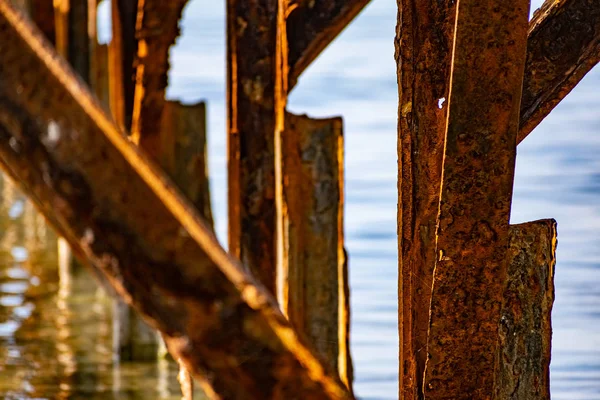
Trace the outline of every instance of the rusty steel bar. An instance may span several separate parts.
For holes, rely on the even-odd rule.
[[[521,121],[518,139],[519,144],[584,77],[600,60],[600,2],[585,0],[547,0],[541,9],[537,10],[530,25],[527,60],[521,107]]]
[[[287,20],[287,32],[289,40],[289,91],[295,86],[300,75],[364,8],[371,0],[301,0],[291,3]]]
[[[54,44],[56,39],[55,21],[53,0],[30,0],[30,8],[31,18],[49,41]]]
[[[54,8],[56,39],[56,48],[59,53],[68,60],[78,74],[88,83],[90,82],[90,43],[88,33],[88,4],[87,0],[56,0],[54,3]]]
[[[508,274],[500,322],[499,335],[500,339],[496,383],[496,399],[550,400],[550,369],[552,329],[551,324],[551,315],[554,298],[554,281],[555,257],[557,241],[556,220],[541,220],[533,222],[509,226],[509,244],[507,256]]]
[[[454,1],[435,2],[403,0],[398,2],[399,11],[396,49],[400,101],[399,110],[399,244],[399,280],[400,398],[415,399],[421,390],[429,314],[429,299],[435,254],[433,250],[438,202],[447,105],[449,74],[449,56],[453,41]],[[536,14],[529,27],[528,52],[521,107],[521,126],[518,136],[519,141],[523,140],[560,99],[598,62],[598,3],[575,0],[548,0]],[[547,51],[557,47],[567,52],[569,63],[555,51],[552,58],[546,58]],[[565,21],[583,19],[582,23],[570,28]]]
[[[129,133],[132,121],[135,86],[134,75],[134,59],[137,52],[137,43],[135,39],[135,28],[137,12],[137,0],[111,0],[112,39],[109,45],[109,79],[110,109],[119,127]]]
[[[347,266],[344,252],[343,209],[343,123],[341,118],[316,119],[287,113],[286,118],[286,129],[283,138],[283,197],[285,204],[284,241],[287,252],[282,279],[284,298],[281,305],[295,329],[304,333],[322,356],[330,370],[338,372],[342,381],[350,388],[352,380],[351,374],[352,370],[348,344],[349,311]]]
[[[214,231],[214,226],[210,198],[206,141],[206,104],[202,102],[190,105],[185,105],[176,101],[167,101],[162,112],[160,135],[160,143],[158,154],[158,160],[163,169],[167,173],[204,219],[208,227]],[[184,363],[179,362],[180,368],[178,376],[184,400],[193,400],[193,381]]]
[[[134,146],[103,111],[96,100],[45,42],[39,32],[4,0],[0,0],[0,49],[3,55],[0,62],[0,165],[11,175],[79,254],[103,273],[113,287],[155,327],[165,335],[169,349],[176,358],[181,358],[193,374],[199,378],[212,398],[233,399],[342,399],[351,397],[338,379],[325,375],[324,368],[297,336],[265,288],[236,261],[226,254],[201,218],[161,172]]]
[[[435,263],[435,237],[436,221],[439,204],[439,192],[446,118],[450,62],[455,16],[455,0],[398,0],[398,24],[395,42],[399,93],[398,151],[399,165],[398,177],[399,289],[399,329],[400,351],[399,363],[400,399],[410,400],[422,398],[422,387],[426,356],[427,335],[433,267]]]
[[[210,196],[208,168],[206,122],[206,105],[203,101],[196,104],[186,105],[176,101],[167,101],[164,107],[161,123],[160,134],[160,148],[158,161],[163,169],[171,178],[181,191],[194,205],[209,227],[213,228],[213,219]]]
[[[100,102],[108,111],[110,107],[109,80],[109,66],[108,62],[109,54],[109,46],[106,44],[96,45],[95,58],[95,67],[92,72],[95,74],[93,89]]]
[[[227,0],[228,112],[228,195],[229,251],[234,257],[239,258],[266,287],[272,293],[276,293],[276,247],[275,152],[276,107],[275,103],[277,31],[278,21],[278,0]]]
[[[165,94],[168,82],[169,58],[169,50],[180,33],[179,24],[187,0],[172,0],[168,1],[156,0],[139,0],[138,4],[136,28],[137,54],[136,71],[136,82],[131,131],[133,140],[152,157],[159,157],[161,136],[161,119],[165,105]]]
[[[494,388],[494,367],[497,345],[498,323],[506,273],[505,256],[508,243],[508,231],[515,162],[520,103],[526,55],[529,0],[500,3],[494,0],[459,0],[457,10],[448,111],[436,245],[436,261],[433,279],[424,387],[425,399],[488,399]]]
[[[135,84],[134,76],[135,72],[134,66],[138,43],[135,37],[135,29],[137,21],[138,0],[113,0],[111,4],[112,38],[108,48],[109,76],[109,97],[110,109],[115,120],[122,130],[128,131],[131,127],[133,119]],[[123,360],[150,360],[157,357],[159,345],[159,337],[128,305],[116,298],[114,306],[113,348],[116,354]]]

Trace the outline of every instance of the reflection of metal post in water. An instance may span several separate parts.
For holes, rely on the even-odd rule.
[[[17,196],[17,192],[15,187],[11,180],[7,177],[3,175],[2,196],[1,203],[3,212],[8,214],[11,208],[14,203]],[[8,226],[5,226],[1,242],[1,248],[6,250],[10,252],[15,244],[16,243],[17,233],[13,224],[8,223]]]
[[[183,397],[182,396],[182,400],[193,400],[193,379],[189,371],[181,361],[179,361],[180,369],[178,375],[178,381],[179,381]]]
[[[72,281],[69,273],[65,276],[60,274],[58,295],[57,302],[57,306],[59,314],[55,320],[57,332],[56,339],[57,359],[59,363],[63,368],[63,372],[59,375],[61,381],[59,385],[60,393],[58,398],[69,398],[73,389],[69,379],[77,372],[77,361],[73,350],[68,340],[72,335],[69,325],[69,315],[71,311],[68,304],[68,299],[71,294],[72,288]],[[63,273],[59,268],[59,274]]]
[[[169,389],[169,361],[164,357],[160,357],[157,362],[158,375],[157,380],[157,392],[160,399],[167,399],[171,397],[171,393]]]
[[[158,354],[157,345],[159,340],[157,332],[149,327],[130,307],[119,299],[115,299],[113,306],[113,354],[115,362],[124,361],[151,361],[156,360]]]
[[[60,237],[57,242],[58,260],[59,283],[62,291],[62,287],[69,287],[71,280],[71,267],[73,258],[71,250],[67,242],[64,238]]]

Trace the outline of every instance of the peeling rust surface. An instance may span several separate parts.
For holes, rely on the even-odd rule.
[[[556,220],[541,220],[533,222],[509,226],[509,244],[507,256],[508,274],[499,328],[500,341],[498,362],[496,398],[503,400],[550,400],[550,369],[552,329],[551,324],[551,315],[554,298],[554,283],[555,257],[557,241]]]
[[[0,164],[19,184],[79,255],[100,271],[123,298],[145,317],[146,321],[165,335],[169,349],[199,378],[215,399],[342,399],[351,397],[337,379],[326,375],[321,365],[293,331],[266,290],[221,248],[210,230],[166,178],[117,128],[84,86],[31,28],[30,23],[17,15],[5,1],[0,1],[0,52]]]
[[[586,75],[600,60],[600,2],[596,0],[547,0],[541,8],[537,10],[530,25],[527,60],[521,108],[521,124],[517,142],[522,141]]]
[[[287,31],[289,42],[289,62],[290,66],[289,81],[291,90],[302,73],[318,56],[362,10],[371,0],[300,0],[292,3],[287,20]]]
[[[287,250],[284,282],[286,295],[282,307],[295,329],[306,334],[315,349],[323,358],[330,371],[337,372],[344,383],[351,387],[351,367],[349,368],[348,328],[349,320],[348,278],[343,233],[343,139],[341,118],[316,119],[287,113],[286,118],[286,129],[283,138],[283,196],[285,204],[285,223],[284,246]]]
[[[169,49],[175,42],[180,33],[179,24],[187,0],[138,0],[138,5],[135,36],[137,43],[136,72],[136,81],[131,132],[134,141],[151,156],[157,158],[160,152],[161,120],[165,104],[165,94],[168,82],[169,58]]]
[[[494,389],[494,369],[497,345],[498,322],[506,273],[505,256],[508,243],[508,230],[514,173],[521,93],[526,54],[529,0],[499,3],[493,0],[459,0],[457,11],[449,103],[436,247],[437,256],[432,287],[428,341],[428,357],[423,388],[426,399],[489,399]]]
[[[447,106],[451,48],[453,43],[454,1],[432,2],[408,0],[398,0],[399,11],[396,41],[396,59],[398,63],[399,109],[398,141],[399,169],[399,208],[398,212],[399,262],[400,398],[415,399],[422,386],[422,377],[426,355],[425,348],[429,315],[429,300],[435,255],[434,249]],[[598,2],[582,0],[548,0],[530,23],[527,60],[521,106],[521,123],[518,137],[519,143],[583,77],[598,61],[600,54],[598,47]],[[583,19],[583,23],[573,28],[567,21]],[[572,64],[565,62],[553,63],[567,56]],[[555,48],[567,54],[562,56]],[[558,16],[554,22],[553,14]]]
[[[276,107],[275,103],[278,0],[227,0],[228,85],[228,157],[229,251],[245,265],[271,292],[275,294],[276,272],[276,215],[275,192],[275,149]]]
[[[455,2],[451,0],[437,1],[398,0],[398,22],[395,42],[399,93],[398,150],[398,191],[399,279],[400,399],[411,400],[422,397],[422,383],[426,357],[427,332],[429,321],[429,310],[433,269],[435,262],[435,237],[436,221],[439,204],[439,193],[447,108],[447,101],[442,108],[438,107],[439,99],[448,99],[448,87],[455,15]]]

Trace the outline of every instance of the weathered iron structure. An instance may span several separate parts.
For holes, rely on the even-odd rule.
[[[343,122],[341,117],[319,120],[286,112],[287,97],[304,71],[370,0],[227,0],[228,190],[229,254],[219,245],[213,232],[206,150],[205,104],[187,105],[165,99],[170,49],[179,34],[179,22],[187,1],[115,0],[111,2],[113,40],[107,46],[98,44],[95,25],[97,0],[0,0],[0,166],[18,185],[107,290],[126,303],[117,303],[121,334],[115,352],[125,358],[141,358],[131,336],[155,337],[147,343],[154,355],[159,333],[172,356],[182,365],[180,379],[185,399],[192,399],[191,374],[211,399],[352,399],[353,370],[349,347],[350,293],[343,224],[344,181]],[[548,0],[529,22],[529,0],[398,0],[396,51],[399,93],[398,132],[399,338],[400,399],[550,399],[549,374],[556,224],[552,219],[511,226],[509,220],[517,146],[600,60],[600,2],[588,0]]]

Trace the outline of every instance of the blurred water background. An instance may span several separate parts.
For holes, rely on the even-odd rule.
[[[397,90],[393,43],[396,20],[396,1],[374,0],[302,76],[289,101],[289,110],[315,117],[343,116],[345,125],[346,181],[346,235],[350,258],[352,309],[352,348],[356,376],[355,389],[360,399],[397,399],[397,238],[396,233],[397,179],[396,129],[397,117]],[[178,399],[176,368],[171,362],[113,364],[111,353],[111,301],[83,271],[66,283],[58,278],[55,238],[25,199],[4,180],[0,208],[0,397],[11,399]],[[559,239],[553,324],[552,395],[555,400],[600,400],[600,174],[600,69],[595,69],[519,147],[512,217],[513,224],[552,216],[558,221]],[[172,67],[168,97],[189,102],[208,100],[209,148],[212,197],[218,236],[226,244],[225,32],[225,2],[192,0],[185,12],[182,35],[172,53]],[[104,22],[110,6],[104,2],[99,17]],[[100,38],[107,40],[107,24],[101,25]],[[533,0],[532,10],[540,6],[542,0]]]

